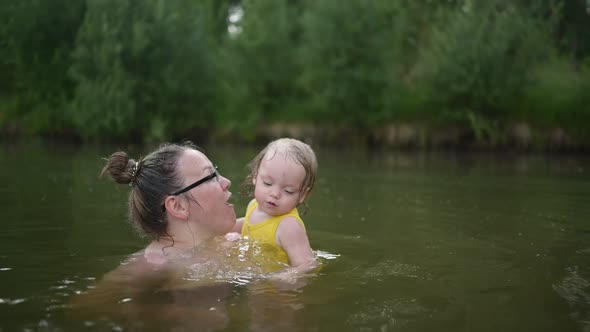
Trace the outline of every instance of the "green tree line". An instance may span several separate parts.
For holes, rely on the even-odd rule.
[[[157,140],[187,137],[208,138],[211,134],[252,140],[261,124],[282,122],[346,127],[368,133],[388,123],[411,122],[433,125],[467,124],[483,140],[497,128],[516,122],[526,122],[542,128],[564,128],[577,137],[588,140],[590,117],[590,0],[452,0],[448,1],[416,0],[82,0],[6,0],[0,4],[0,129],[6,135],[43,135],[85,140]]]

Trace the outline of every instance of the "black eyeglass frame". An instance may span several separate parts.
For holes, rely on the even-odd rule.
[[[210,180],[219,176],[218,170],[218,166],[214,166],[214,172],[195,182],[182,189],[179,190],[171,194],[172,195],[174,196],[179,195],[192,189]]]
[[[179,195],[188,191],[214,178],[218,178],[219,176],[218,167],[214,165],[214,172],[200,179],[184,188],[177,190],[169,195],[174,196]],[[163,203],[162,207],[163,211],[165,210],[165,206]]]

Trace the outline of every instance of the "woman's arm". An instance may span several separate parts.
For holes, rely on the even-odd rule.
[[[243,225],[244,223],[245,217],[242,217],[237,219],[235,224],[230,233],[234,232],[236,233],[240,233],[241,235]],[[249,203],[246,211],[248,211],[255,200],[254,199],[249,202]]]
[[[242,228],[245,218],[246,217],[242,217],[237,219],[235,224],[230,233],[240,233],[241,235]]]

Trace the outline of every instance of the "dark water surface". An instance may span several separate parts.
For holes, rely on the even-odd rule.
[[[497,154],[379,152],[317,149],[321,172],[305,220],[313,248],[319,252],[323,266],[317,274],[308,278],[306,287],[288,291],[267,290],[265,283],[222,284],[225,293],[212,305],[199,300],[217,296],[214,290],[156,292],[143,298],[120,298],[111,305],[122,307],[112,316],[103,303],[92,310],[95,314],[81,316],[71,310],[72,299],[90,289],[106,274],[148,242],[137,237],[126,223],[126,197],[129,188],[97,177],[104,161],[100,160],[118,147],[78,147],[35,145],[4,145],[0,147],[0,205],[3,220],[0,230],[0,331],[161,331],[241,330],[374,331],[590,331],[590,158],[586,156],[503,155]],[[245,174],[244,165],[259,151],[257,147],[241,148],[209,148],[211,158],[219,165],[222,173],[233,181],[234,197]],[[247,199],[235,199],[237,215],[243,214]],[[132,147],[135,156],[146,153],[150,148]],[[125,310],[126,302],[134,302],[136,310]]]

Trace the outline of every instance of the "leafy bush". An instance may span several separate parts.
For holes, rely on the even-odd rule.
[[[160,140],[173,134],[181,134],[211,126],[214,120],[213,111],[214,92],[217,84],[209,43],[208,19],[199,4],[191,1],[147,1],[89,0],[85,20],[79,32],[71,74],[77,84],[76,92],[72,104],[72,117],[80,134],[87,138],[109,137],[138,139],[149,138]]]
[[[298,24],[297,20],[298,8],[287,0],[258,0],[256,1],[242,1],[242,8],[244,15],[238,24],[241,31],[232,35],[225,42],[223,56],[224,72],[223,98],[225,106],[217,119],[227,128],[239,132],[245,137],[260,123],[280,119],[297,118],[300,110],[297,105],[300,94],[296,86],[297,76],[300,70],[295,62],[297,45]]]
[[[555,58],[541,66],[538,66],[533,74],[534,83],[526,87],[525,94],[521,107],[522,116],[530,121],[547,126],[562,126],[582,130],[587,129],[587,125],[590,121],[590,76],[590,57],[577,68],[569,59]]]
[[[384,75],[385,63],[395,63],[396,54],[390,48],[393,38],[392,32],[394,25],[391,18],[397,8],[382,1],[350,1],[344,6],[340,0],[310,1],[302,18],[303,38],[300,55],[303,71],[299,82],[309,99],[305,104],[314,119],[347,123],[363,128],[375,123],[382,114],[383,106],[382,98],[387,82],[392,78]],[[388,73],[396,77],[395,65]]]
[[[549,36],[542,23],[512,6],[496,6],[493,1],[487,5],[453,12],[444,23],[434,27],[430,47],[424,49],[423,56],[417,70],[421,81],[429,86],[430,96],[434,107],[444,111],[459,112],[464,115],[473,112],[484,118],[497,118],[506,117],[523,95],[524,89],[530,82],[530,71],[537,64],[547,58],[551,50]]]

